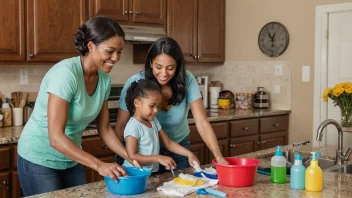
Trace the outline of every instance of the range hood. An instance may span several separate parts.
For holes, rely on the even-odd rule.
[[[167,37],[165,29],[161,27],[151,27],[139,26],[135,26],[121,25],[121,28],[124,30],[125,34],[125,40],[128,42],[136,43],[143,42],[153,42],[160,38]]]

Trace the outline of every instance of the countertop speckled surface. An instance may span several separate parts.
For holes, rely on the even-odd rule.
[[[263,110],[241,110],[231,109],[227,110],[215,109],[208,109],[206,111],[208,119],[211,122],[231,120],[260,117],[288,114],[292,111],[288,110],[275,110],[271,109]],[[14,126],[10,127],[4,127],[0,128],[0,144],[6,144],[17,143],[23,128],[23,126]],[[88,136],[97,135],[97,129],[86,129],[82,136]],[[195,123],[193,118],[188,118],[189,124]]]
[[[238,188],[225,187],[220,185],[213,186],[213,188],[227,193],[228,197],[245,197],[249,198],[256,197],[274,197],[272,198],[286,197],[351,197],[352,191],[351,184],[352,186],[352,175],[327,172],[323,172],[323,192],[310,192],[303,190],[296,190],[290,189],[289,182],[282,184],[274,184],[270,182],[270,177],[265,175],[256,174],[256,179],[254,185],[250,187]],[[74,197],[124,197],[109,193],[105,185],[104,181],[101,181],[80,186],[62,190],[43,194],[34,196],[31,198]],[[163,173],[165,174],[150,177],[148,182],[147,191],[142,194],[128,197],[168,197],[158,192],[157,192],[155,188],[163,184],[163,183],[172,179],[172,175],[169,173]],[[272,156],[276,148],[272,148],[243,155],[240,157],[260,158],[260,166],[267,166],[269,163],[270,156]],[[320,150],[324,157],[333,158],[336,148],[327,147],[313,148],[310,145],[301,147],[301,153],[307,153],[313,150]],[[213,197],[208,195],[198,195],[193,193],[186,196],[187,197]],[[184,173],[193,173],[193,169],[189,168],[182,171]],[[284,149],[292,148],[289,146],[285,146]],[[181,171],[177,171],[178,175]]]

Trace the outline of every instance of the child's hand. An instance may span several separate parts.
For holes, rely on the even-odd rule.
[[[158,157],[158,163],[159,163],[165,166],[167,170],[174,169],[176,168],[176,164],[174,160],[171,157],[160,155]]]
[[[194,168],[194,164],[193,163],[194,161],[198,163],[200,165],[201,165],[200,162],[194,153],[190,153],[187,157],[188,157],[188,159],[190,166]]]

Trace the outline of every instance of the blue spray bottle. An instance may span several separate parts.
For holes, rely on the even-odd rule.
[[[302,156],[298,153],[296,153],[295,157],[295,161],[293,166],[291,167],[290,172],[290,186],[292,189],[303,190],[305,187],[305,172],[306,170],[302,163]]]

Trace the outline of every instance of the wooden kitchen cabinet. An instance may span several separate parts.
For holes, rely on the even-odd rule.
[[[257,135],[253,135],[251,136],[235,138],[230,139],[230,146],[229,144],[230,150],[230,156],[235,156],[244,154],[257,151],[258,140],[258,136]]]
[[[166,23],[166,0],[147,0],[149,1],[141,0],[89,0],[89,17],[100,15],[104,15],[116,20],[120,23],[126,25],[135,25],[158,26],[164,26]]]
[[[0,25],[0,54],[0,61],[59,61],[66,58],[72,57],[77,55],[73,42],[73,36],[77,31],[79,26],[87,20],[86,4],[86,0],[73,0],[69,1],[55,0],[27,0],[25,5],[25,0],[14,0],[10,1],[4,0],[0,0],[0,20],[2,21]]]
[[[23,197],[23,194],[21,188],[19,179],[17,170],[12,172],[12,177],[11,177],[12,179],[11,184],[12,188],[11,192],[12,194],[12,198]]]
[[[225,0],[168,0],[167,25],[167,31],[168,35],[178,41],[183,52],[187,62],[196,62],[200,63],[211,62],[224,62],[225,48]]]
[[[259,146],[259,150],[262,150],[275,147],[279,145],[287,145],[288,141],[288,132],[286,131],[282,132],[278,132],[269,134],[261,135],[259,136],[259,140],[258,144]]]
[[[0,22],[1,20],[0,27],[0,61],[25,61],[25,38],[24,34],[25,34],[24,26],[25,22],[24,15],[25,15],[24,10],[24,0],[0,0]]]
[[[207,145],[206,147],[205,143],[192,143],[191,142],[190,149],[197,157],[200,162],[200,164],[205,164],[206,162],[207,155],[206,157],[207,151]]]
[[[10,174],[7,172],[2,172],[4,173],[0,173],[0,197],[6,198],[10,197]]]

